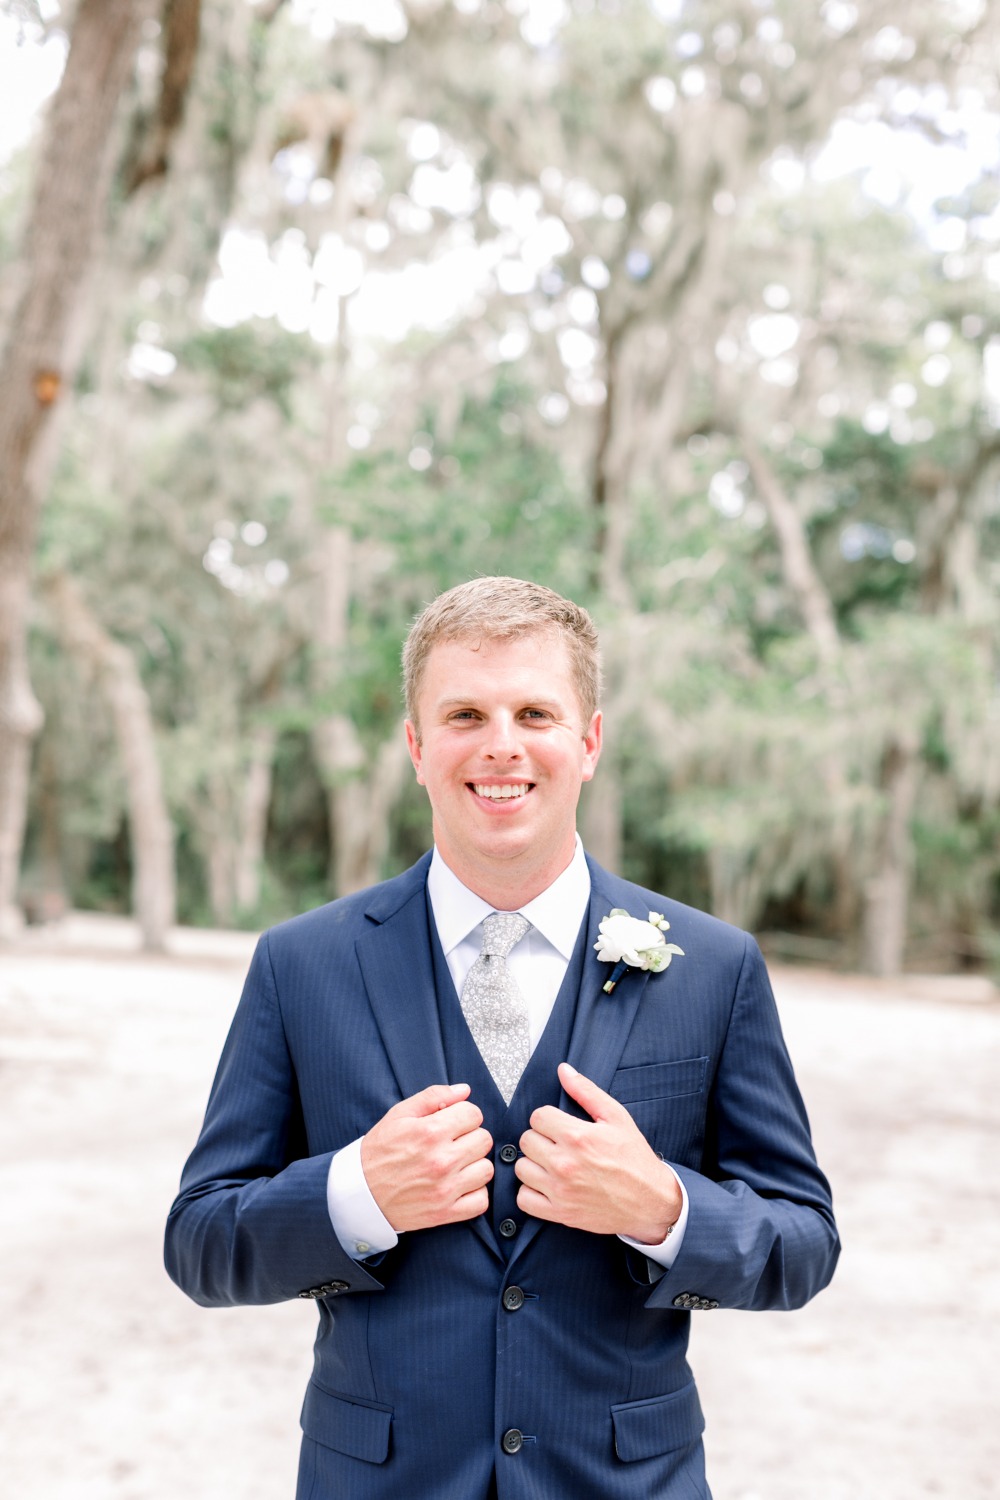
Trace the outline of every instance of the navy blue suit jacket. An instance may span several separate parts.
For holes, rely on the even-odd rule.
[[[484,1500],[495,1468],[500,1500],[669,1500],[707,1496],[701,1447],[702,1414],[685,1356],[692,1308],[793,1309],[829,1282],[839,1250],[827,1182],[819,1171],[761,955],[750,937],[724,923],[616,878],[591,862],[592,892],[568,1060],[626,1106],[656,1151],[674,1166],[689,1195],[691,1216],[673,1269],[650,1285],[645,1260],[618,1240],[527,1218],[510,1244],[498,1243],[488,1218],[406,1234],[388,1254],[359,1265],[340,1246],[327,1213],[326,1184],[331,1157],[403,1098],[448,1079],[428,932],[425,859],[400,877],[284,923],[260,940],[218,1071],[200,1138],[186,1167],[167,1227],[166,1264],[173,1279],[207,1307],[315,1296],[319,1312],[314,1373],[305,1398],[298,1500]],[[685,954],[659,975],[628,970],[610,997],[602,989],[611,969],[593,953],[599,921],[615,906],[639,917],[662,910]],[[513,1316],[502,1293],[515,1284],[525,1297]]]

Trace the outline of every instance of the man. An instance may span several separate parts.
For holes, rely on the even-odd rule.
[[[205,1306],[314,1297],[321,1319],[304,1410],[298,1500],[668,1500],[706,1496],[700,1405],[685,1358],[691,1311],[798,1307],[828,1283],[839,1252],[828,1187],[817,1166],[760,954],[746,934],[608,874],[584,855],[574,828],[580,786],[593,776],[601,746],[596,633],[586,613],[547,589],[514,579],[482,578],[441,595],[414,624],[404,651],[409,754],[432,807],[435,849],[403,876],[285,923],[261,938],[221,1062],[204,1125],[167,1225],[169,1274]],[[603,919],[627,911],[632,960],[610,965],[596,949]]]

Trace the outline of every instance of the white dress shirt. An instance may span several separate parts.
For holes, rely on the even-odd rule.
[[[530,930],[508,955],[508,968],[525,999],[528,1011],[529,1049],[533,1052],[547,1023],[571,959],[590,896],[590,877],[579,836],[571,863],[543,893],[517,910],[532,924]],[[327,1206],[336,1235],[347,1253],[357,1260],[392,1248],[399,1238],[379,1209],[367,1185],[361,1164],[360,1138],[334,1155],[327,1180]],[[435,848],[428,874],[427,886],[433,918],[449,970],[459,996],[469,971],[482,949],[482,920],[496,910],[458,880]],[[660,1245],[644,1245],[622,1235],[623,1241],[641,1251],[650,1262],[651,1280],[670,1267],[680,1249],[688,1216],[688,1198],[681,1183],[682,1211],[670,1234]]]

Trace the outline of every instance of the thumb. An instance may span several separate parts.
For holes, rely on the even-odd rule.
[[[566,1061],[558,1067],[558,1075],[563,1088],[570,1097],[587,1111],[595,1121],[618,1119],[623,1109],[621,1105],[592,1081]]]
[[[471,1094],[471,1086],[465,1083],[456,1084],[435,1084],[401,1101],[394,1108],[399,1114],[412,1118],[429,1116],[464,1100]]]

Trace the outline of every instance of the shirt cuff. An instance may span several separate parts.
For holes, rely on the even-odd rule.
[[[677,1177],[678,1184],[682,1197],[682,1204],[679,1216],[663,1241],[657,1245],[645,1244],[624,1235],[618,1236],[622,1241],[647,1257],[650,1282],[656,1281],[671,1268],[681,1248],[688,1220],[689,1210],[689,1198],[683,1182]]]
[[[333,1229],[345,1252],[355,1261],[387,1251],[397,1244],[398,1236],[377,1205],[366,1182],[361,1161],[361,1137],[333,1155],[327,1181],[327,1207]]]

